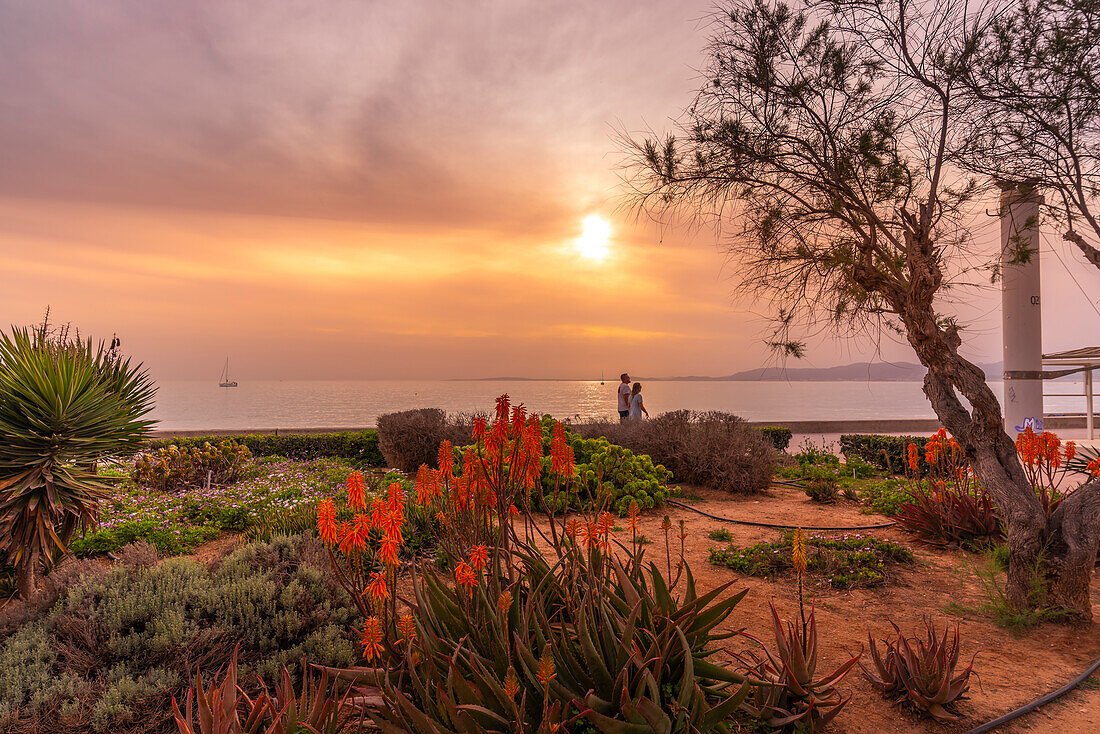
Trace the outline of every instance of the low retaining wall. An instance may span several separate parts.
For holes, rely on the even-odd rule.
[[[832,434],[855,433],[900,434],[910,433],[923,434],[935,433],[941,426],[937,419],[854,419],[849,420],[791,421],[750,421],[749,425],[755,427],[772,425],[788,427],[794,434]],[[328,427],[320,428],[213,429],[197,430],[159,430],[150,432],[150,436],[156,438],[181,437],[211,435],[277,434],[281,433],[308,434],[369,430],[375,427]],[[1044,422],[1045,427],[1053,430],[1064,429],[1085,429],[1085,416],[1071,416],[1048,416]]]

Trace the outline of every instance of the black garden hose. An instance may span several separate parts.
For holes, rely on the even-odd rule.
[[[1087,679],[1100,668],[1100,658],[1098,658],[1079,676],[1062,687],[996,719],[969,730],[966,734],[981,734],[992,731],[1002,725],[1055,700],[1074,689]]]
[[[897,524],[892,521],[886,523],[871,525],[836,527],[808,527],[797,525],[791,525],[732,519],[714,515],[678,501],[669,499],[669,504],[692,511],[709,518],[723,522],[758,527],[793,530],[800,528],[806,531],[821,531],[826,532],[856,530],[868,530],[889,528]]]

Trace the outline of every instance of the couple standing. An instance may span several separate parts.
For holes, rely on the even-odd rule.
[[[648,412],[644,405],[641,393],[642,386],[640,382],[632,385],[628,373],[622,373],[621,378],[621,383],[618,387],[618,410],[621,423],[630,420],[640,420],[643,414],[648,418]]]

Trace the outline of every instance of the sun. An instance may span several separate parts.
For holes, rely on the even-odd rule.
[[[598,215],[590,215],[583,220],[581,234],[575,241],[576,250],[583,258],[593,260],[604,260],[609,254],[609,244],[611,232],[610,223]]]

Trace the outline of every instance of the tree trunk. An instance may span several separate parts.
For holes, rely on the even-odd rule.
[[[31,599],[37,594],[38,588],[38,583],[37,560],[25,558],[16,568],[16,589],[20,598],[27,600]]]
[[[1023,610],[1042,606],[1063,609],[1080,620],[1092,620],[1090,585],[1100,534],[1100,480],[1089,482],[1065,499],[1049,519],[1022,469],[1014,443],[1005,431],[1000,405],[980,369],[957,354],[958,336],[951,330],[941,329],[933,320],[918,318],[907,320],[910,342],[928,371],[923,389],[942,424],[959,441],[981,486],[989,492],[1007,528],[1009,555],[1006,589],[1007,600],[1014,609]],[[969,411],[959,399],[959,393],[971,404]]]
[[[1070,610],[1087,620],[1091,618],[1090,586],[1100,541],[1100,479],[1094,479],[1081,487],[1062,501],[1051,517],[1046,530],[1048,541],[1044,562],[1049,606]]]

